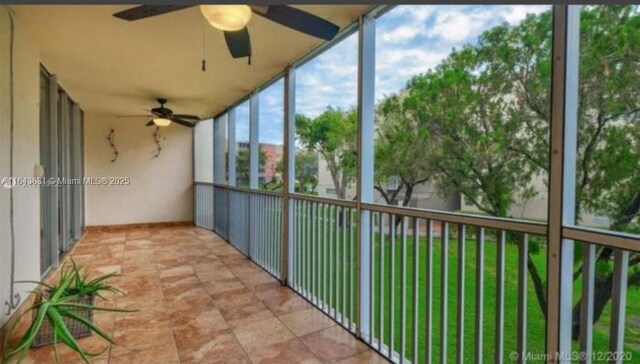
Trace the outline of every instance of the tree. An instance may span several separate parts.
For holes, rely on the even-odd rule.
[[[318,155],[313,151],[304,150],[295,154],[295,162],[296,180],[300,183],[300,192],[311,193],[316,193],[316,190],[318,182]]]
[[[297,183],[295,187],[295,192],[312,193],[316,193],[316,189],[318,182],[318,156],[316,152],[312,150],[303,150],[301,151],[296,151],[294,158],[296,178],[295,179]],[[276,171],[280,173],[284,172],[283,159],[277,162]]]
[[[410,82],[401,105],[417,124],[429,130],[430,142],[437,147],[429,152],[437,172],[436,185],[445,190],[458,190],[480,210],[494,216],[507,216],[514,201],[532,197],[531,181],[534,176],[546,177],[548,173],[551,61],[551,14],[547,12],[537,15],[530,15],[518,25],[512,26],[506,24],[492,28],[481,35],[476,45],[469,45],[455,51],[435,69],[414,77]],[[585,213],[603,213],[611,219],[610,229],[638,233],[640,214],[640,125],[638,119],[640,108],[640,85],[637,81],[640,70],[640,17],[631,6],[606,6],[584,7],[581,20],[576,201],[576,214],[579,218]],[[598,247],[595,289],[598,293],[594,299],[594,321],[598,320],[611,296],[613,278],[611,267],[612,249]],[[542,311],[546,314],[545,283],[529,255],[528,266]],[[628,285],[640,285],[639,254],[631,254]],[[580,325],[580,301],[574,306],[573,338],[578,339]],[[579,267],[573,276],[577,280],[581,274]]]
[[[336,108],[328,107],[323,113],[313,119],[301,114],[296,115],[296,132],[301,143],[306,149],[315,151],[325,160],[333,182],[337,197],[341,199],[346,199],[346,189],[355,180],[357,161],[357,115],[355,110],[343,111]]]
[[[241,149],[237,151],[236,158],[236,177],[238,181],[238,185],[248,185],[250,180],[250,153],[249,149]],[[266,158],[266,154],[262,148],[260,148],[259,153],[259,167],[265,165]]]
[[[429,130],[408,115],[403,107],[401,97],[393,95],[384,100],[378,105],[376,119],[375,168],[374,188],[378,191],[388,204],[392,204],[400,198],[403,206],[408,206],[415,187],[428,181],[433,174],[432,147],[430,141]],[[390,192],[387,188],[391,179],[397,179],[398,187]]]

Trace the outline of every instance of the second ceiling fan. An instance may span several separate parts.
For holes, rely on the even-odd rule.
[[[252,52],[249,33],[246,26],[254,13],[272,21],[300,32],[326,40],[332,40],[339,31],[338,26],[317,16],[290,6],[282,5],[200,5],[201,12],[210,24],[219,29],[223,30],[226,43],[233,58],[251,57]],[[191,7],[194,5],[142,5],[113,14],[113,16],[124,20],[133,21],[164,14]]]

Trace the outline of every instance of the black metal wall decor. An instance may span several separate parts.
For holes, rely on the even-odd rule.
[[[156,127],[153,134],[154,141],[156,145],[156,151],[154,157],[154,158],[158,158],[162,150],[161,141],[163,139],[160,133],[160,127]]]
[[[114,129],[110,129],[110,131],[107,137],[107,139],[110,145],[113,150],[113,157],[111,160],[112,164],[113,163],[117,160],[119,154],[117,149],[115,145],[114,133]]]

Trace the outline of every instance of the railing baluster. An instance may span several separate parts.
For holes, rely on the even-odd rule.
[[[414,217],[413,220],[413,249],[414,247],[413,256],[414,260],[413,265],[413,281],[414,285],[413,288],[413,330],[412,353],[412,362],[418,362],[419,328],[418,330],[419,306],[419,256],[420,258],[419,250],[420,240],[419,242],[420,232],[420,227],[419,222],[420,220]]]
[[[313,302],[315,294],[313,289],[314,277],[314,263],[313,259],[314,255],[313,246],[313,222],[314,218],[313,211],[315,203],[309,201],[307,220],[308,225],[307,230],[308,230],[307,243],[307,254],[306,252],[307,263],[308,285],[307,284],[308,299]]]
[[[595,275],[595,264],[596,260],[595,256],[596,246],[593,244],[584,243],[583,248],[582,275],[582,290],[581,299],[580,322],[580,352],[588,354],[592,353],[593,314],[594,291]],[[591,355],[585,355],[581,363],[586,364],[591,364]]]
[[[262,266],[265,266],[265,243],[264,245],[265,226],[264,222],[265,216],[264,201],[264,197],[258,194],[257,199],[256,219],[258,224],[258,233],[256,237],[256,241],[258,253],[259,261]]]
[[[304,264],[303,269],[303,273],[304,277],[303,281],[304,289],[304,296],[309,300],[309,249],[308,245],[309,237],[309,230],[308,232],[309,224],[309,201],[304,201],[303,231],[304,235],[303,252],[303,260]]]
[[[327,207],[325,203],[321,204],[322,208],[322,218],[321,229],[322,233],[321,236],[322,258],[322,265],[321,263],[322,271],[322,279],[323,291],[322,300],[322,309],[326,312],[328,308],[327,295],[328,294],[327,289],[328,280],[327,277],[327,226],[326,228],[327,220]]]
[[[441,222],[442,226],[441,237],[441,265],[440,308],[440,342],[441,346],[440,351],[440,360],[441,364],[446,364],[448,351],[447,348],[448,322],[448,252],[449,228],[448,222]]]
[[[269,266],[273,275],[278,276],[277,262],[276,255],[277,251],[276,250],[277,246],[276,241],[276,230],[275,217],[276,215],[275,200],[273,196],[266,197],[269,204],[269,219],[270,231],[269,238],[270,236],[269,262]]]
[[[347,222],[347,218],[348,208],[343,208],[342,211],[342,253],[342,266],[341,270],[342,276],[342,296],[341,300],[342,304],[341,317],[341,322],[343,326],[346,326],[345,320],[346,316],[346,299],[347,295],[346,288],[346,262],[347,228],[348,230]]]
[[[335,293],[334,276],[335,269],[334,248],[334,231],[335,233],[334,224],[334,217],[335,207],[330,205],[329,206],[329,210],[328,233],[329,237],[328,242],[328,262],[329,272],[328,276],[329,284],[328,311],[329,315],[334,318],[332,309],[335,303],[334,300]]]
[[[316,276],[316,257],[317,259],[316,250],[316,236],[317,238],[316,229],[316,208],[317,206],[315,201],[310,204],[309,227],[310,231],[309,240],[309,247],[308,256],[309,262],[310,280],[309,289],[310,295],[310,299],[312,303],[317,304]]]
[[[425,274],[426,278],[425,307],[426,312],[425,315],[425,345],[426,363],[431,364],[433,360],[432,351],[433,347],[432,343],[433,339],[433,311],[432,307],[433,293],[433,221],[429,219],[426,222],[426,251]]]
[[[354,297],[356,288],[354,286],[354,280],[355,274],[354,270],[356,266],[355,259],[356,259],[355,246],[355,216],[354,218],[355,210],[353,209],[349,209],[349,262],[348,266],[349,268],[348,272],[349,274],[348,285],[349,283],[348,290],[350,299],[348,309],[350,313],[348,317],[349,329],[350,331],[355,332],[355,320],[354,309],[356,305]]]
[[[378,298],[379,306],[378,317],[379,333],[378,350],[382,352],[383,351],[384,337],[384,321],[383,317],[384,311],[384,298],[385,300],[384,289],[385,268],[384,265],[385,258],[384,245],[385,241],[384,216],[386,216],[382,213],[379,213],[379,284],[379,294]]]
[[[527,281],[528,277],[527,273],[528,245],[528,234],[523,234],[519,243],[518,276],[518,326],[517,343],[518,363],[524,363],[526,360],[526,342],[527,320]]]
[[[400,301],[401,299],[400,307],[401,311],[400,324],[400,342],[399,359],[400,363],[403,363],[405,358],[406,334],[406,315],[407,277],[407,243],[406,218],[405,216],[401,216],[401,258],[401,290]]]
[[[389,312],[390,310],[389,345],[389,356],[393,359],[393,354],[395,350],[394,346],[395,340],[395,296],[396,292],[395,285],[395,218],[395,214],[390,215],[390,225],[389,229],[390,237],[390,290],[389,288],[390,303]]]
[[[333,314],[334,319],[338,320],[339,308],[340,290],[339,275],[339,271],[340,263],[339,265],[340,229],[339,221],[340,217],[340,207],[336,205],[335,210],[335,217],[334,221],[335,233],[335,239],[334,252],[335,254],[333,258],[334,266],[334,280],[335,288],[334,295],[335,299],[334,303]]]
[[[458,249],[457,256],[458,260],[457,281],[457,327],[456,355],[457,363],[462,364],[464,360],[464,320],[465,288],[465,238],[466,240],[465,231],[465,225],[461,224],[458,227]]]
[[[629,256],[629,251],[616,249],[614,253],[614,265],[611,310],[610,337],[609,350],[613,357],[610,363],[622,363],[624,357],[624,345],[625,311],[627,291]]]
[[[476,273],[475,306],[475,362],[478,364],[482,364],[483,360],[483,337],[484,299],[484,227],[476,227]]]
[[[495,363],[499,364],[503,363],[504,333],[504,308],[505,286],[505,278],[504,274],[505,270],[505,250],[506,238],[504,230],[497,230],[496,265],[497,274],[496,281],[496,300],[495,323],[495,346],[494,350],[495,358]]]
[[[321,270],[321,225],[322,209],[321,211],[322,203],[316,203],[316,207],[315,224],[316,228],[315,239],[315,251],[316,273],[316,303],[318,307],[322,308],[322,293]]]
[[[297,289],[297,280],[298,282],[297,273],[297,221],[296,223],[297,215],[297,205],[295,199],[290,199],[290,209],[289,213],[291,217],[290,221],[292,225],[290,230],[291,234],[289,238],[291,243],[291,247],[289,251],[290,257],[294,257],[290,261],[290,274],[288,278],[290,282],[291,287],[295,290]]]
[[[265,232],[263,240],[264,252],[264,259],[265,263],[264,265],[267,269],[267,271],[272,272],[271,249],[271,226],[270,212],[271,214],[270,198],[266,196],[263,196],[264,206],[262,212],[265,216],[263,217]]]
[[[375,278],[376,274],[375,265],[375,229],[374,227],[377,216],[375,212],[371,212],[370,215],[369,227],[370,247],[370,255],[369,260],[371,279],[370,278],[369,297],[369,301],[371,306],[369,312],[369,319],[370,325],[368,343],[373,346],[374,339],[375,317],[374,311],[375,309],[374,293],[375,287]]]

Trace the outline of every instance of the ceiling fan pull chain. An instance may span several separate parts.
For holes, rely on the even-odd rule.
[[[206,72],[206,37],[204,19],[203,17],[201,21],[202,37],[202,72]]]

